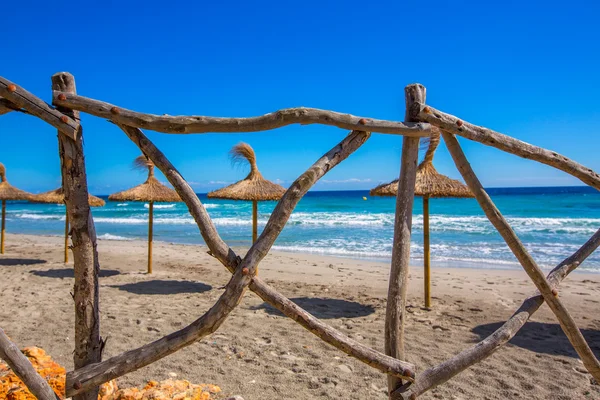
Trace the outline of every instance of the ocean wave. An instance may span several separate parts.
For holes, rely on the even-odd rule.
[[[128,203],[119,203],[118,202],[117,207],[122,207],[127,206],[130,204]]]
[[[19,218],[25,219],[40,220],[57,220],[64,221],[66,216],[62,215],[40,214],[23,213],[15,215]]]
[[[98,235],[98,239],[106,240],[125,241],[133,240],[131,238],[127,238],[122,236],[115,235],[107,233],[104,234],[99,236]]]
[[[154,207],[156,209],[162,209],[173,208],[177,205],[173,203],[171,204],[154,204],[153,208]],[[147,209],[149,209],[149,204],[145,202],[144,207]]]

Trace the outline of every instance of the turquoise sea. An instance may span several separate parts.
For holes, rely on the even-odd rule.
[[[311,192],[300,202],[274,246],[277,250],[359,258],[389,260],[393,233],[395,198],[368,197],[368,191],[332,191],[328,192]],[[542,268],[551,268],[580,247],[600,226],[600,193],[588,187],[553,187],[549,188],[514,188],[488,189],[489,194]],[[474,199],[431,199],[430,204],[432,265],[439,266],[492,268],[520,268],[512,254],[482,212]],[[93,209],[98,236],[103,239],[120,240],[145,239],[147,232],[148,205],[143,203],[107,201],[106,207]],[[61,235],[64,228],[64,206],[10,202],[7,207],[7,231],[14,233]],[[204,195],[200,195],[220,234],[232,246],[249,246],[251,237],[251,203],[209,199]],[[188,244],[204,243],[184,203],[155,204],[155,240]],[[422,201],[416,197],[414,207],[412,255],[416,264],[422,260]],[[266,222],[276,203],[267,202],[259,204],[259,231]],[[600,252],[594,254],[581,266],[581,270],[600,272]]]

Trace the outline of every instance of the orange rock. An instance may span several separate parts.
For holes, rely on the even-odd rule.
[[[218,393],[222,390],[217,386],[208,384],[193,384],[185,380],[175,380],[169,379],[161,382],[149,381],[143,389],[129,388],[118,390],[115,379],[100,386],[98,400],[209,400],[213,399],[212,395]],[[54,391],[61,399],[65,399],[65,385],[66,369],[52,360],[52,359],[43,349],[35,347],[29,347],[22,350],[39,374],[47,380]],[[0,399],[13,400],[36,400],[23,383],[6,364],[0,362]]]
[[[221,389],[217,386],[208,384],[193,384],[185,380],[174,380],[170,379],[161,382],[153,381],[149,381],[143,389],[131,388],[119,390],[111,400],[209,400],[213,399],[212,394],[220,393]]]
[[[65,398],[65,386],[66,370],[52,359],[43,349],[36,347],[28,347],[22,350],[23,354],[27,356],[37,372],[46,380],[61,400]],[[32,395],[21,380],[15,375],[7,364],[0,362],[0,399],[15,400],[36,400],[35,396]],[[100,386],[99,400],[112,400],[111,398],[118,389],[114,380]]]

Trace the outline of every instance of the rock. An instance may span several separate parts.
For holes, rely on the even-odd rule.
[[[206,384],[193,384],[185,380],[175,380],[169,379],[164,381],[149,381],[143,389],[131,388],[120,390],[112,397],[103,400],[136,400],[141,399],[164,400],[180,399],[193,400],[209,400],[213,399],[212,394],[218,394],[221,390],[218,386]]]
[[[229,397],[223,400],[244,400],[243,397],[242,397],[238,395],[234,395],[236,396]]]
[[[347,365],[343,364],[339,364],[341,365],[338,365],[338,369],[343,372],[348,373],[352,373],[352,369]]]
[[[36,347],[27,347],[20,351],[27,357],[34,367],[37,372],[46,380],[61,400],[65,398],[65,387],[66,369],[54,361],[43,349]],[[15,375],[7,364],[0,362],[0,399],[15,400],[36,400],[35,396],[32,395],[21,380]],[[114,380],[100,386],[98,400],[112,400],[114,395],[118,388],[115,380]]]

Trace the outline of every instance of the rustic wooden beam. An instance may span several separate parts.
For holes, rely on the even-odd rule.
[[[494,353],[512,339],[544,302],[543,296],[537,292],[525,300],[516,312],[499,328],[489,336],[478,343],[464,350],[452,358],[424,371],[412,385],[406,385],[393,394],[393,400],[411,400],[447,381],[466,369],[482,361]],[[563,261],[548,274],[547,278],[553,289],[557,290],[560,283],[600,246],[600,230],[598,230],[585,244],[572,255]]]
[[[6,99],[0,97],[0,115],[3,115],[9,112],[14,111],[18,111],[19,107],[15,105]]]
[[[515,233],[499,211],[483,188],[467,160],[455,136],[447,132],[441,131],[449,151],[455,163],[463,178],[475,196],[485,214],[503,238],[511,250],[540,292],[557,318],[564,332],[583,362],[584,366],[596,380],[600,382],[600,364],[596,358],[572,317],[558,295],[558,291],[552,287],[539,267],[525,248]]]
[[[518,156],[527,159],[534,160],[561,170],[577,178],[588,185],[600,190],[600,175],[594,171],[556,152],[544,149],[489,129],[471,124],[452,115],[444,113],[421,102],[413,106],[412,112],[419,120],[426,121],[439,128],[456,135],[461,136]]]
[[[83,135],[82,128],[78,124],[78,133],[72,137],[68,136],[62,131],[58,130],[59,154],[61,163],[62,185],[64,190],[65,202],[71,228],[72,248],[74,260],[74,283],[73,294],[75,313],[75,347],[73,356],[75,368],[81,368],[87,365],[99,362],[101,358],[102,343],[100,335],[100,329],[98,281],[99,265],[97,249],[97,241],[95,227],[89,204],[85,161],[83,147]],[[70,74],[62,72],[52,76],[52,89],[75,93],[76,89],[74,77]],[[88,387],[89,391],[75,396],[74,400],[97,400],[98,394],[98,387]],[[61,108],[56,111],[68,116],[72,120],[79,120],[78,112],[67,109]]]
[[[347,146],[339,145],[315,164],[288,189],[278,204],[261,236],[234,270],[234,276],[227,286],[226,291],[211,310],[191,325],[181,330],[140,348],[126,352],[103,362],[67,373],[67,395],[75,394],[87,387],[94,386],[143,367],[203,337],[217,329],[230,311],[238,304],[243,294],[243,289],[250,281],[258,264],[267,253],[299,200],[316,181],[358,147],[368,138],[369,134],[364,132],[354,132],[348,137]],[[166,159],[137,128],[121,126],[126,133],[168,178],[181,175],[171,166],[165,164]],[[182,184],[191,189],[182,177],[180,182],[174,178],[176,188],[186,203],[191,200],[181,188]],[[202,214],[202,210],[196,210],[196,214]],[[242,278],[244,287],[239,284]],[[227,294],[231,291],[237,295]],[[403,373],[407,366],[403,365]],[[194,193],[197,202],[201,204],[197,198]]]
[[[75,140],[80,126],[78,121],[60,112],[44,102],[36,96],[27,91],[23,88],[0,76],[0,96],[4,97],[9,102],[52,125],[71,139]],[[4,102],[4,106],[0,106],[0,108],[10,108],[11,104]]]
[[[0,359],[4,360],[12,370],[23,382],[31,393],[39,400],[60,400],[46,380],[39,375],[29,360],[8,337],[0,327]]]
[[[285,297],[258,277],[254,277],[249,288],[265,301],[304,327],[309,331],[335,347],[385,373],[390,374],[410,380],[414,377],[415,368],[412,364],[389,357],[355,341],[319,320]],[[226,243],[222,240],[204,207],[191,187],[164,155],[139,129],[121,126],[128,136],[153,162],[162,172],[178,193],[187,206],[212,254],[216,258],[231,272],[235,272],[242,261]],[[333,166],[328,160],[340,160],[346,157],[361,142],[357,142],[355,136],[362,137],[367,134],[358,133],[348,137],[320,160],[317,164],[328,165],[330,170]],[[336,148],[345,153],[338,157],[334,156]],[[311,173],[312,169],[304,174]],[[324,167],[319,168],[322,172]]]
[[[419,122],[408,123],[382,120],[361,117],[325,110],[303,107],[284,109],[257,117],[239,118],[231,118],[200,116],[175,116],[146,114],[126,109],[104,102],[68,93],[58,91],[53,94],[53,104],[63,106],[107,119],[119,124],[166,133],[181,134],[219,132],[231,133],[240,132],[253,132],[270,130],[293,124],[320,124],[334,126],[344,129],[365,131],[419,137],[426,137],[430,135],[430,124]]]
[[[250,289],[266,302],[327,343],[349,355],[386,374],[413,382],[416,370],[413,364],[386,355],[368,347],[352,339],[316,318],[308,312],[267,284],[258,277],[254,277],[250,285]]]
[[[404,328],[406,315],[405,311],[410,257],[410,249],[413,205],[419,146],[419,139],[412,137],[403,137],[401,164],[396,201],[396,206],[391,268],[389,282],[385,324],[385,353],[394,358],[405,360],[404,343]],[[405,88],[406,111],[405,116],[406,121],[412,122],[413,120],[408,111],[414,102],[425,102],[426,90],[421,84],[413,84]],[[394,376],[388,376],[388,390],[390,394],[402,384],[402,380]]]

